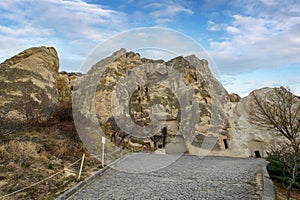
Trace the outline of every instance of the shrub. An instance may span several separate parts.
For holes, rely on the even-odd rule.
[[[283,161],[275,154],[272,154],[268,156],[267,161],[269,161],[269,164],[267,165],[267,169],[269,173],[271,178],[274,180],[287,185],[291,177],[291,174],[288,173]],[[297,188],[300,188],[300,177],[296,177],[296,182],[294,186]]]
[[[51,148],[50,150],[52,155],[53,155],[58,158],[63,159],[69,159],[73,160],[75,158],[79,159],[82,155],[82,151],[83,153],[85,151],[80,143],[74,142],[68,139],[62,139],[64,140],[59,140],[54,143],[51,144]]]

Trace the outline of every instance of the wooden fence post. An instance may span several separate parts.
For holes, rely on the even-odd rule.
[[[83,166],[85,157],[85,154],[83,154],[81,164],[79,173],[78,178],[78,180],[80,180]]]

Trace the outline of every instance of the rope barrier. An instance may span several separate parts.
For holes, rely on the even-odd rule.
[[[10,196],[23,191],[30,188],[35,186],[47,180],[48,180],[61,173],[65,171],[63,170],[60,171],[46,178],[35,183],[23,188],[8,194],[1,196],[0,199],[2,199],[6,197]],[[73,163],[67,166],[68,167],[70,167],[74,165],[80,161],[81,161],[81,158],[79,159]]]
[[[64,172],[66,170],[62,170],[44,179],[32,184],[28,186],[13,192],[2,196],[1,195],[0,199],[2,199],[9,196],[16,194],[25,190],[33,187],[39,184],[56,176],[59,174]],[[111,155],[117,152],[117,151],[124,152],[130,152],[130,151],[122,149],[117,149],[114,151],[109,153],[105,153],[106,156]],[[88,157],[84,157],[86,158],[84,159],[95,158],[102,155],[103,154],[97,154],[99,155],[93,155]],[[73,163],[67,166],[68,167],[70,167],[74,165],[83,159],[81,158],[77,160]]]

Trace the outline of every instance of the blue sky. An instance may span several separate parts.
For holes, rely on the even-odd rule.
[[[193,39],[202,46],[215,62],[219,72],[219,79],[228,91],[237,93],[244,97],[254,89],[268,86],[272,87],[281,85],[290,87],[296,94],[300,95],[300,0],[231,0],[166,0],[162,1],[144,0],[105,0],[101,1],[91,0],[0,0],[0,62],[27,48],[34,46],[53,46],[57,49],[60,59],[60,69],[67,71],[78,71],[81,65],[91,50],[111,36],[134,28],[145,27],[163,27],[180,32]]]

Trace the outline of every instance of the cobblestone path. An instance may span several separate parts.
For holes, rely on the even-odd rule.
[[[236,199],[259,199],[260,190],[256,182],[256,173],[260,171],[267,163],[264,159],[217,157],[212,157],[208,156],[203,158],[189,155],[183,155],[169,166],[160,169],[156,171],[140,173],[130,173],[114,169],[109,170],[76,193],[70,199],[76,200],[81,199]],[[175,158],[170,155],[165,155],[153,154],[151,159],[147,159],[141,154],[133,154],[125,159],[118,165],[121,169],[134,168],[138,171],[141,169],[150,168],[158,162],[165,163]]]

